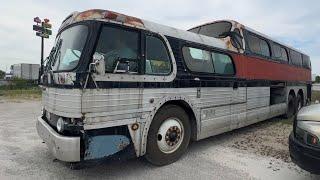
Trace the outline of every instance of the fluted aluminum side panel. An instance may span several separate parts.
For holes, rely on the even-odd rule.
[[[82,116],[81,111],[81,90],[77,89],[66,89],[50,88],[46,88],[46,90],[43,90],[42,95],[42,102],[45,109],[57,115],[65,117],[71,117],[78,118]]]
[[[154,105],[166,97],[173,97],[177,95],[186,97],[188,100],[192,101],[196,108],[204,108],[208,107],[228,105],[232,103],[234,99],[237,102],[245,101],[246,95],[245,88],[238,88],[241,89],[238,94],[234,94],[233,88],[201,88],[200,98],[197,98],[197,88],[170,88],[148,89],[141,89],[133,88],[131,89],[122,88],[118,89],[87,89],[83,91],[82,111],[88,118],[85,123],[96,123],[104,121],[110,121],[119,119],[136,118],[143,113],[151,111]],[[239,95],[238,98],[232,98],[236,95]]]
[[[239,87],[238,89],[234,90],[233,91],[232,103],[242,103],[246,102],[247,98],[247,91],[245,87]]]
[[[85,113],[87,118],[85,120],[87,124],[92,124],[102,122],[120,120],[127,119],[138,120],[142,114],[152,111],[154,106],[165,97],[178,95],[182,95],[186,97],[190,100],[197,101],[197,88],[170,88],[148,89],[126,88],[120,88],[118,89],[89,89],[85,90],[83,94],[82,109],[83,113]]]
[[[200,101],[198,105],[200,108],[205,107],[216,106],[227,105],[232,103],[233,93],[233,88],[227,87],[223,88],[201,88],[201,96]]]
[[[268,87],[248,87],[247,90],[247,109],[249,110],[259,108],[266,107],[270,105],[270,88]]]

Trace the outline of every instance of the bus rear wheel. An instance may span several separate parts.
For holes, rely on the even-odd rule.
[[[294,99],[293,95],[290,94],[288,97],[287,111],[285,115],[286,116],[284,117],[288,119],[293,117],[296,111],[295,99]]]
[[[303,106],[303,101],[301,96],[300,93],[297,97],[297,113]]]
[[[174,105],[167,105],[159,110],[156,114],[152,122],[148,133],[147,144],[147,151],[145,157],[151,164],[159,166],[167,165],[176,161],[184,154],[189,144],[190,140],[191,133],[191,129],[188,115],[181,107]]]

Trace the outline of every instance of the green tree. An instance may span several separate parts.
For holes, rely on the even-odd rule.
[[[320,83],[320,76],[316,76],[315,81],[316,83]]]
[[[1,70],[0,71],[0,79],[4,79],[5,76],[5,72]]]

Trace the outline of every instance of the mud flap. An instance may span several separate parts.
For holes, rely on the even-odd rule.
[[[123,135],[99,135],[97,136],[87,136],[86,147],[84,156],[84,160],[90,160],[104,158],[112,155],[126,148],[130,143],[130,139],[127,137]]]

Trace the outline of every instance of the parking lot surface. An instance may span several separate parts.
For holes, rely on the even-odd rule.
[[[126,161],[103,161],[98,163],[90,164],[79,170],[71,170],[67,164],[56,160],[48,151],[46,146],[38,136],[35,127],[36,117],[40,114],[41,104],[39,101],[18,101],[14,102],[0,101],[0,179],[114,179],[292,179],[320,179],[320,177],[311,174],[301,169],[292,163],[288,154],[287,143],[287,138],[291,129],[291,125],[281,122],[281,119],[273,119],[244,128],[200,141],[192,143],[189,147],[188,152],[177,162],[167,166],[161,167],[156,167],[149,164],[142,158],[139,158]]]

